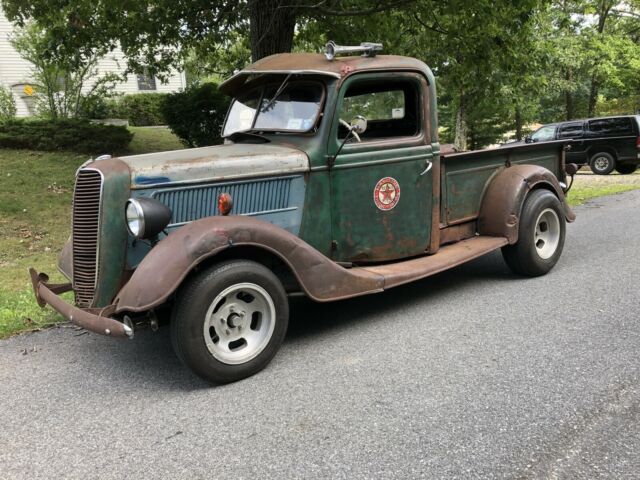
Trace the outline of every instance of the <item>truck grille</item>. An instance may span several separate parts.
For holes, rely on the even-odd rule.
[[[162,190],[154,193],[153,197],[167,206],[172,210],[171,226],[181,225],[204,217],[218,215],[217,206],[217,198],[220,193],[225,192],[229,193],[233,199],[233,215],[253,215],[283,211],[290,209],[290,194],[293,177],[285,177],[253,181],[199,186],[180,189]]]
[[[90,307],[93,302],[96,287],[98,260],[98,245],[100,206],[103,180],[101,172],[91,169],[81,169],[78,174],[76,181],[73,200],[72,244],[73,248],[73,282],[76,304],[81,307]]]

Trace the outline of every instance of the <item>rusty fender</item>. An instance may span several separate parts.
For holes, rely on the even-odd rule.
[[[185,278],[198,264],[224,250],[240,246],[251,246],[261,248],[276,255],[288,265],[306,294],[313,299],[320,302],[338,300],[368,293],[383,291],[383,278],[379,275],[354,269],[350,270],[340,266],[294,235],[267,222],[250,217],[240,216],[218,217],[200,219],[190,223],[173,232],[154,247],[143,260],[125,286],[121,289],[116,298],[116,312],[140,312],[149,310],[163,303],[180,285]]]
[[[518,241],[519,221],[525,198],[530,191],[537,188],[544,188],[553,192],[558,198],[562,204],[567,222],[575,221],[575,215],[567,203],[562,189],[555,175],[546,168],[532,165],[512,165],[501,170],[495,175],[488,186],[482,199],[478,222],[478,232],[482,235],[499,236],[506,237],[511,245]]]

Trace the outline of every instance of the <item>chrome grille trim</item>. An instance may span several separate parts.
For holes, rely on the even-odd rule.
[[[219,215],[217,208],[217,198],[219,194],[225,192],[230,194],[233,200],[232,215],[261,215],[296,210],[297,206],[291,206],[291,189],[292,181],[300,176],[287,176],[240,182],[208,184],[184,188],[174,188],[155,191],[151,196],[169,207],[172,212],[172,218],[169,227],[176,227],[204,217]]]
[[[73,281],[73,287],[75,294],[75,299],[78,306],[87,308],[92,306],[94,299],[97,282],[99,255],[99,241],[101,208],[104,180],[103,174],[99,170],[88,168],[83,168],[78,171],[74,190],[72,214]]]

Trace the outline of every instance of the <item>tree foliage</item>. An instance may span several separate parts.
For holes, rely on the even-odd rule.
[[[520,140],[529,124],[577,118],[606,113],[632,113],[640,108],[640,0],[453,0],[445,2],[434,0],[147,0],[136,2],[117,2],[106,0],[1,0],[8,18],[20,25],[32,19],[47,32],[47,58],[65,58],[71,53],[86,59],[93,51],[108,52],[119,46],[128,58],[128,71],[140,71],[144,68],[161,77],[175,67],[186,67],[190,77],[220,80],[249,62],[273,53],[300,49],[317,51],[329,38],[346,45],[366,41],[384,42],[386,52],[415,56],[430,65],[437,76],[443,141],[454,141],[460,148],[477,147],[499,141],[510,130]]]

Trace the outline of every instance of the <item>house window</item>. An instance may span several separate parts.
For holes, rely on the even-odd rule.
[[[143,73],[137,75],[138,87],[139,91],[153,91],[157,90],[155,77],[149,74],[149,72],[146,68]]]

